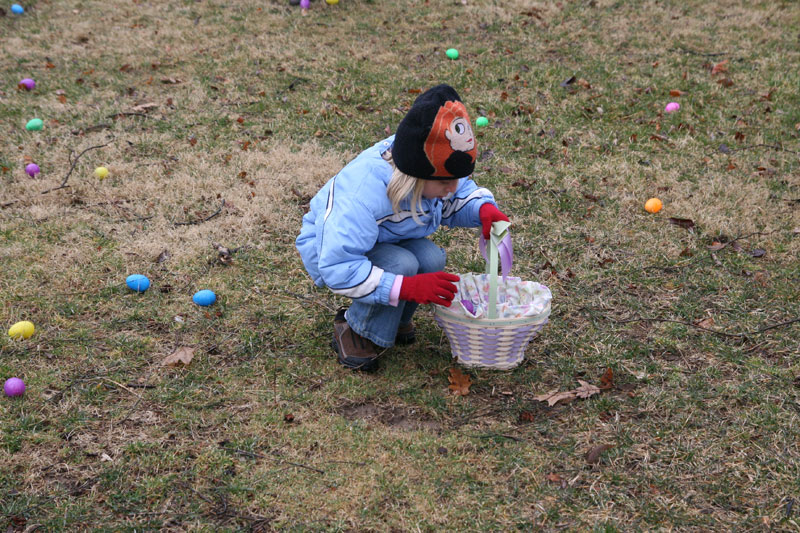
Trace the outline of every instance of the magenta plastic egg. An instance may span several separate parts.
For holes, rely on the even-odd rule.
[[[303,9],[308,9],[310,5],[310,0],[300,0],[300,7]]]
[[[13,377],[6,380],[4,384],[4,391],[7,396],[11,397],[22,396],[24,393],[26,388],[25,384],[21,378]]]
[[[30,177],[34,177],[41,171],[39,166],[35,163],[31,163],[27,165],[26,164],[25,171]]]
[[[36,86],[36,84],[34,80],[30,78],[25,78],[20,81],[18,85],[28,91],[33,90]]]
[[[672,113],[678,111],[680,108],[680,104],[676,102],[671,102],[666,105],[665,110],[666,113]]]

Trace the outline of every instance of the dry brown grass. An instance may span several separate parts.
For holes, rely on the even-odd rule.
[[[798,56],[799,8],[792,2],[698,1],[450,2],[342,0],[336,9],[316,0],[307,18],[283,2],[113,2],[37,2],[23,18],[0,16],[0,168],[0,315],[6,327],[26,317],[37,324],[37,336],[22,344],[0,339],[0,378],[21,374],[30,387],[23,402],[0,400],[0,526],[22,531],[40,524],[43,530],[426,530],[798,530],[797,323],[758,333],[758,329],[796,317],[800,215]],[[474,370],[471,395],[456,398],[448,393],[449,346],[425,309],[418,314],[419,343],[387,353],[377,376],[354,375],[336,366],[328,346],[331,310],[347,301],[312,287],[292,246],[307,198],[359,151],[392,130],[419,90],[444,80],[458,87],[473,115],[489,115],[491,126],[479,132],[481,158],[475,179],[492,189],[515,224],[515,272],[548,284],[556,297],[552,320],[519,369],[505,373]],[[546,409],[534,396],[598,376],[612,366],[617,388],[585,401]],[[478,270],[481,262],[473,230],[439,231],[453,271]],[[162,357],[182,345],[197,347],[196,358],[186,369],[162,369]],[[154,288],[140,296],[123,289],[124,276],[136,271],[150,275]],[[214,288],[221,300],[209,310],[188,303],[198,288]],[[74,153],[111,141],[79,158],[65,189],[40,194],[62,183]],[[218,262],[212,241],[237,249],[231,267]],[[660,196],[666,208],[655,217],[641,210],[649,196]],[[594,465],[585,453],[598,444],[614,445]],[[44,132],[26,132],[23,124],[35,115],[46,120]],[[23,174],[26,156],[44,169],[35,180]],[[32,94],[13,89],[27,75],[40,84]],[[668,222],[669,216],[693,219],[693,233]],[[709,65],[728,59],[728,71],[712,77]],[[681,113],[663,116],[665,102],[679,100]],[[91,175],[101,163],[112,171],[104,182]],[[691,326],[711,316],[716,334]],[[456,63],[443,58],[450,45],[462,52]],[[712,255],[708,245],[739,240]],[[756,332],[743,340],[718,333]],[[585,82],[559,87],[572,74]]]

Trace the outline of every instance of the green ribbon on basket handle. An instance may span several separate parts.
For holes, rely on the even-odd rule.
[[[489,251],[487,256],[485,239],[481,235],[480,244],[481,252],[487,262],[487,272],[489,276],[488,319],[497,319],[497,308],[498,270],[502,270],[502,275],[504,282],[513,263],[513,251],[509,228],[512,223],[505,221],[496,221],[492,225],[489,242]]]

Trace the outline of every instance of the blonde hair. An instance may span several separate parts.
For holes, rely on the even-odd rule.
[[[385,152],[384,157],[394,168],[394,170],[387,188],[387,195],[391,203],[393,212],[396,214],[400,212],[400,203],[404,200],[410,197],[410,207],[413,220],[419,225],[423,224],[419,217],[420,214],[424,214],[421,201],[423,191],[425,184],[424,180],[416,178],[402,172],[395,166],[390,152]]]

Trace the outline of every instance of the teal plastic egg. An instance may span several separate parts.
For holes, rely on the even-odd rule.
[[[201,290],[195,293],[192,299],[195,304],[202,306],[208,306],[213,304],[216,300],[216,296],[214,292],[206,289],[207,290]]]
[[[149,288],[150,284],[150,280],[146,276],[139,274],[134,274],[126,277],[126,284],[128,288],[137,292],[144,292]]]

